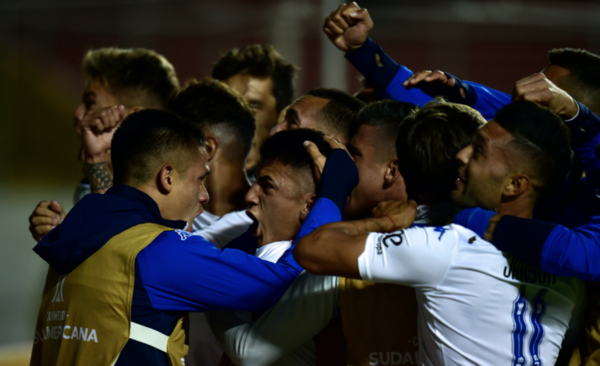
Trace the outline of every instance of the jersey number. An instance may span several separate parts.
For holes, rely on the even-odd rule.
[[[527,347],[533,361],[533,366],[542,366],[542,361],[540,357],[540,345],[544,336],[544,330],[541,324],[542,317],[546,314],[546,305],[544,301],[544,297],[547,290],[542,290],[537,293],[533,301],[530,316],[530,320],[533,334],[530,338],[530,342],[528,347],[524,344],[525,336],[528,334],[527,325],[525,321],[528,303],[525,297],[525,286],[521,284],[518,296],[513,303],[513,309],[512,316],[514,325],[512,335],[513,361],[512,366],[521,366],[525,364],[525,350]]]

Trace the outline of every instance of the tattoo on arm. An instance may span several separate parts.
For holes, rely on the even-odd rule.
[[[492,216],[484,233],[484,239],[489,242],[492,242],[493,238],[493,235],[497,225],[502,216],[502,215],[497,214],[493,216]]]
[[[90,183],[91,191],[94,193],[103,193],[110,188],[113,184],[113,177],[110,171],[106,162],[100,163],[85,163],[84,168],[88,179]]]

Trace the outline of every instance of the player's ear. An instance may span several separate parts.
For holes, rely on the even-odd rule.
[[[177,173],[173,165],[168,163],[161,168],[156,178],[156,183],[158,191],[162,194],[166,195],[170,193],[173,189],[175,182]]]
[[[516,174],[510,177],[509,177],[508,181],[505,185],[503,191],[503,197],[511,198],[520,194],[526,191],[530,187],[531,183],[530,179],[527,175],[523,174]]]
[[[398,179],[403,179],[399,172],[398,165],[398,161],[396,157],[386,163],[384,171],[384,187],[387,188],[395,184]]]
[[[312,193],[305,195],[305,203],[303,207],[300,212],[300,218],[301,222],[303,222],[309,214],[317,199],[317,194],[313,193]]]
[[[219,142],[217,138],[211,135],[206,135],[205,138],[205,148],[207,152],[208,156],[208,161],[211,161],[216,154],[220,146]]]

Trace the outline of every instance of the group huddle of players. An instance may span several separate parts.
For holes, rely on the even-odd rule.
[[[342,5],[325,19],[324,32],[364,77],[363,88],[353,96],[332,88],[317,88],[294,100],[293,81],[297,68],[287,62],[270,46],[248,46],[230,51],[215,63],[211,78],[188,82],[181,90],[173,67],[164,57],[150,50],[106,48],[88,51],[82,63],[87,85],[74,117],[82,145],[80,157],[86,177],[77,188],[74,207],[67,216],[60,203],[42,201],[29,218],[31,234],[39,243],[33,250],[50,264],[34,341],[32,364],[186,365],[594,365],[600,362],[598,267],[594,260],[600,256],[600,182],[599,178],[600,110],[600,57],[584,50],[554,49],[544,70],[516,81],[512,96],[440,71],[413,72],[388,57],[367,35],[374,25],[367,11],[354,4]],[[190,328],[183,325],[190,312]]]

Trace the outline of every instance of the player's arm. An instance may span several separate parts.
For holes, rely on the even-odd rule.
[[[600,281],[600,216],[593,217],[589,223],[576,228],[570,229],[560,225],[540,221],[517,218],[512,216],[502,216],[490,211],[475,208],[464,210],[456,216],[454,222],[471,229],[495,245],[499,250],[504,251],[529,264],[537,267],[547,272],[562,276],[574,276],[585,281]]]
[[[153,307],[160,310],[196,311],[217,310],[264,311],[278,300],[295,278],[303,269],[294,260],[291,248],[275,263],[268,262],[238,250],[220,250],[199,236],[188,236],[180,231],[169,231],[161,234],[137,255],[137,261],[142,282],[147,291]]]
[[[107,153],[110,149],[112,137],[118,125],[125,116],[125,110],[123,106],[113,106],[92,111],[84,116],[83,120],[78,128],[82,142],[82,148],[84,171],[89,182],[92,193],[105,193],[112,185],[112,173],[109,168]]]
[[[337,48],[346,53],[346,59],[363,75],[375,84],[379,92],[384,96],[395,100],[407,102],[421,106],[433,99],[417,89],[409,90],[402,86],[402,82],[412,75],[412,71],[405,67],[398,64],[385,53],[382,49],[367,36],[373,27],[373,22],[367,10],[361,8],[354,2],[348,5],[342,4],[325,19],[323,27],[324,32],[330,40]]]
[[[543,73],[536,73],[520,80],[516,82],[513,98],[515,100],[526,100],[535,102],[550,109],[562,118],[571,131],[571,143],[576,159],[584,164],[591,158],[595,156],[596,147],[600,142],[600,119],[591,110],[547,79]]]
[[[36,242],[38,242],[49,232],[57,226],[60,225],[66,216],[66,214],[61,204],[53,200],[49,202],[43,201],[38,204],[29,218],[29,230]]]
[[[404,81],[403,85],[408,89],[418,88],[431,97],[442,97],[450,102],[464,104],[470,106],[479,111],[486,120],[494,119],[497,110],[512,102],[512,96],[510,95],[470,81],[464,81],[446,72],[438,70],[433,71],[429,70],[425,70],[416,73]]]
[[[310,274],[303,274],[296,279],[279,301],[256,320],[246,323],[237,318],[232,318],[231,313],[221,312],[210,312],[207,316],[213,332],[226,353],[236,365],[251,365],[255,366],[270,365],[309,341],[326,326],[337,313],[338,303],[338,278],[329,276],[318,276]]]
[[[294,252],[296,260],[310,273],[334,275],[360,279],[360,272],[358,266],[358,259],[365,249],[365,243],[369,234],[373,232],[393,232],[410,226],[416,215],[416,204],[413,200],[407,203],[389,201],[383,203],[378,206],[381,217],[354,221],[331,223],[321,227],[299,241]]]

